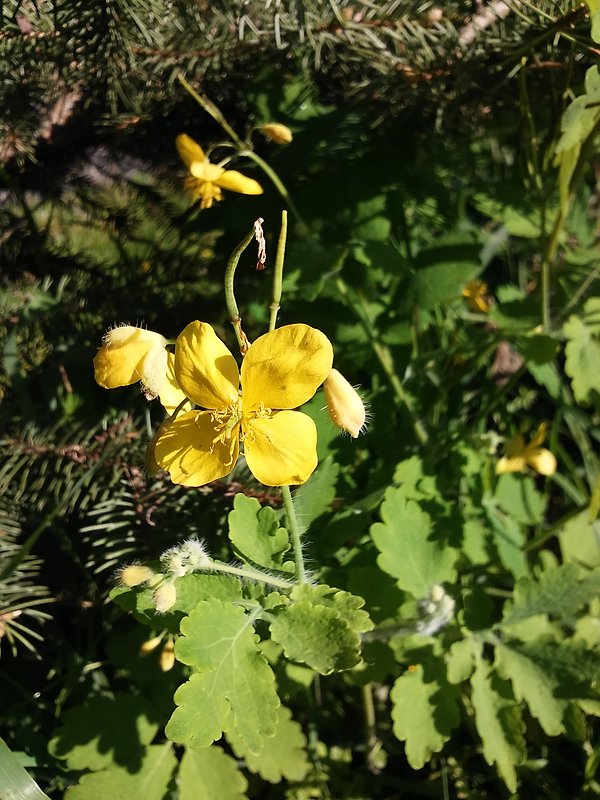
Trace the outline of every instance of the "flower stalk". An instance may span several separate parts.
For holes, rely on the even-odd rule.
[[[294,555],[294,559],[296,570],[296,579],[298,584],[302,584],[307,582],[307,578],[302,550],[301,535],[300,525],[294,507],[290,487],[288,486],[281,486],[281,491],[288,523],[288,527]]]
[[[273,331],[276,326],[278,312],[280,308],[280,303],[282,292],[283,271],[287,236],[287,211],[283,209],[282,213],[281,226],[277,249],[272,291],[272,301],[269,307],[270,311],[270,316],[269,331]]]

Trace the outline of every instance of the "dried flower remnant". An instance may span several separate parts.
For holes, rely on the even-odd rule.
[[[255,180],[246,176],[235,170],[226,170],[222,166],[211,163],[201,147],[192,138],[185,134],[176,137],[176,146],[180,156],[190,173],[185,181],[185,188],[196,198],[200,201],[200,207],[204,209],[212,207],[213,202],[222,200],[222,189],[248,195],[259,195],[263,193],[261,185]]]

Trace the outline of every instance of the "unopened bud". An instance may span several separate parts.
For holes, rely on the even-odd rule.
[[[172,669],[175,663],[174,642],[170,640],[165,643],[165,644],[159,658],[159,664],[161,671],[166,672]]]
[[[365,423],[366,417],[366,410],[363,402],[359,394],[343,376],[336,369],[332,369],[324,383],[324,388],[328,411],[332,420],[336,426],[348,432],[353,438],[357,438]]]
[[[149,567],[140,565],[132,565],[122,570],[119,577],[122,585],[131,588],[146,582],[150,580],[154,574],[153,572]]]
[[[293,136],[291,130],[286,126],[280,123],[269,123],[261,126],[261,132],[269,139],[277,144],[289,144],[292,140]]]
[[[163,638],[162,634],[145,641],[140,648],[140,655],[147,655],[158,647],[161,642]]]
[[[163,583],[154,593],[153,597],[157,613],[165,613],[173,607],[177,598],[177,593],[174,583],[168,582],[170,583]]]

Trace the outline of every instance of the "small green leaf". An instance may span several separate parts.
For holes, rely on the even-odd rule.
[[[592,392],[600,393],[600,345],[599,330],[597,326],[588,323],[579,316],[570,316],[562,328],[568,341],[565,350],[566,359],[565,370],[572,380],[572,387],[576,400],[580,403],[590,402]],[[588,302],[585,307],[586,311],[595,307]]]
[[[306,739],[299,724],[292,719],[291,711],[283,705],[278,710],[278,720],[274,736],[269,739],[266,747],[258,755],[248,752],[239,736],[233,731],[228,731],[226,735],[236,755],[245,760],[247,768],[271,783],[277,784],[283,779],[294,781],[300,781],[304,779],[310,767],[306,752]]]
[[[115,763],[131,765],[139,761],[145,746],[151,742],[159,727],[158,721],[151,720],[149,704],[142,698],[133,695],[117,694],[113,697],[95,696],[83,705],[66,710],[62,716],[62,723],[57,735],[49,742],[49,751],[54,757],[65,760],[71,770],[99,770]]]
[[[458,554],[456,550],[448,546],[443,540],[433,538],[431,520],[428,514],[421,510],[414,500],[406,500],[402,488],[388,488],[381,509],[382,522],[371,526],[371,535],[376,546],[380,552],[377,562],[382,569],[397,579],[399,587],[419,598],[425,597],[434,584],[453,581],[455,577],[455,564]]]
[[[273,673],[261,652],[252,625],[255,617],[246,614],[241,607],[228,605],[217,599],[200,603],[181,623],[182,635],[176,643],[176,655],[182,662],[195,668],[196,672],[176,691],[174,699],[178,706],[166,727],[167,736],[173,741],[196,747],[206,747],[219,738],[224,730],[234,726],[240,737],[244,740],[249,751],[258,753],[275,730],[279,702]]]
[[[178,794],[179,800],[246,800],[245,791],[247,787],[246,779],[238,768],[235,760],[216,745],[200,749],[186,748],[180,764],[177,778]]]
[[[229,528],[229,537],[236,551],[237,555],[245,561],[266,569],[282,569],[282,556],[289,548],[289,539],[287,531],[279,526],[275,512],[270,506],[262,507],[256,498],[250,498],[239,492],[234,498],[234,507],[228,516]]]
[[[520,709],[513,696],[508,683],[500,679],[491,669],[487,662],[480,659],[471,680],[472,691],[471,700],[475,714],[475,723],[483,744],[483,754],[486,761],[490,766],[496,764],[499,774],[511,792],[516,792],[517,788],[516,766],[524,762],[526,753]]]
[[[98,798],[110,798],[110,800],[163,800],[177,763],[171,743],[149,746],[136,770],[132,770],[131,766],[113,766],[100,771],[84,775],[76,786],[68,788],[65,794],[65,800],[98,800]]]
[[[589,511],[586,509],[567,521],[558,534],[562,554],[564,562],[572,562],[590,568],[600,567],[600,524],[598,520],[590,521]]]
[[[482,644],[472,637],[468,637],[460,640],[452,644],[446,656],[447,676],[449,683],[456,684],[466,681],[471,675],[474,669],[477,659],[481,656]]]
[[[537,524],[543,520],[545,509],[545,497],[536,490],[534,481],[531,477],[509,473],[501,475],[495,490],[494,498],[500,508],[507,514],[518,522],[525,524]]]
[[[451,730],[459,725],[460,717],[458,706],[459,690],[447,682],[444,663],[438,659],[432,659],[423,664],[419,664],[407,671],[397,679],[389,695],[393,703],[392,717],[394,734],[400,740],[406,742],[406,755],[409,763],[413,769],[420,769],[429,761],[433,753],[439,752],[450,738]]]
[[[493,541],[501,562],[516,578],[527,575],[529,571],[526,557],[523,550],[525,542],[525,535],[522,526],[511,516],[505,513],[492,502],[484,502],[484,507],[491,525],[493,536]]]
[[[561,619],[569,619],[600,593],[600,568],[582,577],[580,569],[574,564],[567,563],[543,572],[537,580],[529,577],[524,577],[518,580],[515,586],[512,600],[505,603],[503,624],[511,625],[533,616],[545,614]]]
[[[340,466],[334,463],[330,455],[318,467],[309,480],[296,489],[293,496],[295,510],[302,529],[307,530],[314,521],[324,514],[330,511],[335,497],[335,489]]]
[[[538,719],[544,731],[551,736],[556,736],[564,732],[563,720],[567,706],[567,702],[556,697],[556,690],[559,682],[556,676],[509,644],[498,644],[495,651],[495,664],[500,675],[504,678],[511,681],[515,697],[520,701],[526,702],[532,715]]]

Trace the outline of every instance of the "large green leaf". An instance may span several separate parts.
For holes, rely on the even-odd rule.
[[[283,779],[295,781],[303,780],[310,767],[306,751],[306,739],[299,724],[292,719],[291,711],[286,706],[281,706],[278,710],[278,718],[275,735],[269,739],[266,747],[258,754],[254,754],[248,751],[243,740],[239,737],[235,731],[227,731],[226,735],[236,755],[244,759],[248,769],[270,782],[276,784]]]
[[[0,737],[0,800],[49,800],[48,796],[43,792],[21,764],[16,756]]]
[[[402,488],[388,488],[381,509],[382,522],[374,524],[371,528],[371,535],[376,546],[380,552],[377,562],[382,569],[396,578],[400,588],[418,597],[425,597],[434,584],[453,581],[455,577],[455,564],[458,554],[456,550],[448,546],[444,541],[433,536],[431,519],[427,513],[421,510],[415,501],[406,499]]]
[[[177,763],[171,743],[149,746],[136,770],[128,766],[114,766],[83,776],[77,785],[68,789],[65,794],[65,800],[99,800],[99,798],[110,798],[110,800],[163,800]]]
[[[266,741],[275,732],[279,702],[273,673],[261,652],[253,628],[254,618],[241,608],[215,600],[201,602],[182,622],[180,637],[176,645],[176,656],[184,663],[195,668],[196,672],[176,691],[174,699],[178,706],[166,727],[167,736],[174,741],[196,747],[206,747],[233,726],[251,752],[259,753]]]
[[[239,769],[235,760],[216,745],[200,749],[186,748],[181,760],[177,778],[178,794],[179,800],[246,800],[245,791],[247,787],[246,779]]]

